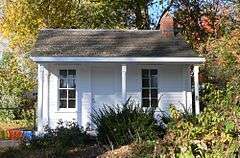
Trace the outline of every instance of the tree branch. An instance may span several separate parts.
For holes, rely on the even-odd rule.
[[[174,0],[170,0],[170,2],[168,6],[163,12],[160,17],[158,22],[155,28],[157,30],[161,29],[160,28],[160,26],[161,20],[166,13],[168,10],[169,12],[169,10],[172,6],[174,2]]]

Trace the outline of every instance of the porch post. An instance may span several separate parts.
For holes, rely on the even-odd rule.
[[[42,105],[43,109],[43,118],[42,120],[43,126],[48,126],[49,124],[49,73],[48,69],[44,66],[44,70],[43,75],[44,73],[43,78],[44,78],[43,87],[43,107]]]
[[[42,119],[43,115],[43,110],[42,112],[43,108],[43,65],[42,67],[39,63],[38,66],[38,93],[37,98],[38,96],[37,109],[37,120],[34,121],[37,121],[37,131],[41,132],[42,130],[43,132],[43,117]]]
[[[195,114],[199,114],[200,113],[200,109],[199,96],[199,74],[198,76],[199,72],[199,66],[194,66],[194,82],[195,96]]]
[[[127,68],[126,64],[122,64],[121,68],[122,76],[122,103],[124,104],[127,100],[126,84],[126,76]]]

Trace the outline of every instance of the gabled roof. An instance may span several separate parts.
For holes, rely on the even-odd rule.
[[[94,30],[72,29],[46,29],[40,31],[38,38],[34,47],[31,52],[31,57],[199,57],[181,37],[162,37],[160,31],[150,30]]]

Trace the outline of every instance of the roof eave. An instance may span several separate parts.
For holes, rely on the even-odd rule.
[[[197,64],[201,64],[205,62],[205,58],[199,57],[69,57],[63,56],[59,57],[39,56],[37,57],[31,57],[32,60],[38,63],[70,63],[68,62],[75,63],[143,63],[141,62],[148,63],[182,63]]]

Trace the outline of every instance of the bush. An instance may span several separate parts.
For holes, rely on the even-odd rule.
[[[29,64],[29,59],[26,57],[20,57],[16,54],[12,52],[5,52],[2,60],[0,63],[0,108],[17,108],[26,109],[21,111],[17,110],[6,110],[0,109],[0,121],[7,121],[11,120],[22,119],[33,120],[33,112],[27,109],[33,109],[35,104],[35,98],[30,97],[34,90],[36,86],[35,75],[35,71],[34,67]]]
[[[156,138],[157,134],[157,130],[164,131],[164,129],[162,129],[158,126],[156,121],[154,117],[154,109],[149,108],[145,110],[135,103],[128,100],[122,107],[118,105],[114,106],[105,106],[98,111],[94,111],[91,117],[94,124],[96,125],[98,134],[96,135],[101,143],[111,145],[112,148],[127,144],[132,142],[136,140],[145,140],[149,139],[151,140]]]
[[[146,141],[135,145],[133,151],[133,157],[177,157],[181,158],[190,157],[207,157],[211,158],[228,157],[237,157],[236,155],[239,150],[240,144],[239,140],[240,126],[240,109],[239,102],[236,102],[235,98],[234,87],[227,83],[225,90],[219,90],[212,85],[208,83],[203,91],[205,95],[202,99],[207,106],[205,107],[203,112],[198,115],[193,115],[187,114],[178,110],[173,106],[170,107],[170,115],[169,121],[167,125],[166,133],[163,138],[159,138],[149,143]]]
[[[175,107],[171,107],[170,110],[171,122],[169,122],[165,136],[161,139],[158,138],[155,142],[154,148],[149,148],[149,144],[139,144],[135,149],[135,156],[139,157],[143,155],[147,155],[162,157],[177,157],[181,158],[188,157],[212,157],[210,158],[219,157],[236,157],[236,153],[240,147],[240,143],[238,137],[240,130],[239,121],[240,123],[240,107],[236,105],[232,104],[227,104],[226,100],[218,104],[214,104],[208,105],[201,114],[196,116],[188,117],[184,114],[176,109]]]
[[[78,124],[74,122],[70,122],[64,123],[61,120],[56,128],[57,129],[51,129],[47,127],[45,129],[45,133],[42,135],[38,136],[34,136],[32,139],[28,140],[23,140],[22,144],[23,144],[25,149],[28,149],[32,151],[35,150],[39,150],[39,149],[45,152],[45,154],[49,155],[49,153],[53,157],[66,157],[67,152],[69,149],[79,147],[88,144],[92,143],[89,135],[86,134],[83,130]]]
[[[23,153],[25,152],[23,152],[19,149],[11,148],[6,149],[4,152],[0,152],[0,157],[3,158],[25,158],[26,155]]]

